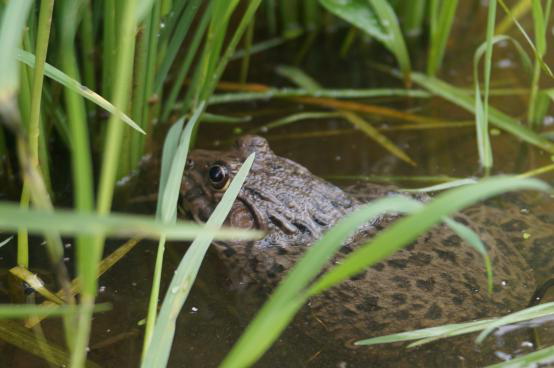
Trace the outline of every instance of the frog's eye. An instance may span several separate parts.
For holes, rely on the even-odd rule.
[[[215,164],[211,166],[208,172],[208,177],[211,184],[216,190],[225,190],[229,182],[229,176],[228,171],[226,167],[220,164]]]

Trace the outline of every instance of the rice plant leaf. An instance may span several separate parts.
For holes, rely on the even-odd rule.
[[[411,69],[411,65],[404,39],[402,35],[397,17],[389,3],[385,0],[351,0],[347,1],[337,0],[319,0],[321,5],[323,5],[327,10],[362,30],[380,42],[394,54],[405,78],[408,78]]]
[[[380,132],[365,120],[358,115],[347,111],[342,112],[343,117],[347,120],[354,126],[362,131],[383,147],[388,151],[403,161],[415,166],[416,164],[406,153],[397,146],[386,136]]]
[[[216,114],[208,113],[204,112],[201,117],[201,121],[207,123],[212,123],[216,124],[220,123],[225,124],[231,124],[246,123],[252,120],[252,116],[231,116]]]
[[[458,4],[458,0],[451,0],[449,1],[434,1],[431,6],[432,8],[431,14],[430,41],[429,54],[427,64],[427,73],[430,75],[435,75],[441,66],[450,33]]]
[[[546,348],[521,356],[515,358],[507,361],[487,366],[486,368],[514,368],[535,367],[542,366],[541,362],[547,364],[552,362],[552,358],[554,354],[554,345]]]
[[[456,105],[461,107],[475,114],[475,104],[472,96],[463,90],[436,78],[427,76],[420,73],[414,72],[412,75],[412,80],[432,93],[445,99]],[[554,153],[554,144],[550,142],[542,136],[536,133],[515,119],[491,106],[489,108],[489,121],[494,125],[529,143],[537,146],[549,152]]]
[[[454,188],[465,185],[477,183],[477,179],[473,178],[461,178],[463,179],[458,179],[447,181],[446,183],[442,183],[427,187],[414,189],[402,189],[403,191],[410,192],[423,192],[421,193],[440,191]]]
[[[154,3],[154,0],[138,0],[137,5],[136,3],[135,10],[136,22],[137,24],[141,22],[147,15],[150,11]]]
[[[123,121],[134,129],[143,134],[146,134],[143,129],[138,126],[130,117],[118,109],[103,97],[88,88],[58,69],[47,63],[45,65],[45,75],[68,88],[111,113],[119,117]],[[17,60],[33,68],[35,67],[35,56],[28,52],[20,49],[16,49],[15,53]]]
[[[357,341],[355,345],[366,345],[366,346],[379,344],[419,340],[414,343],[410,344],[409,347],[417,346],[444,338],[462,335],[479,331],[483,332],[501,327],[507,325],[526,321],[554,314],[554,301],[529,308],[501,317],[461,323],[451,324],[404,332]]]
[[[205,232],[194,240],[179,265],[171,282],[163,302],[154,330],[151,342],[140,367],[166,367],[174,336],[176,319],[191,289],[206,251],[214,238],[213,233]],[[246,178],[254,159],[254,154],[251,154],[243,164],[207,222],[205,226],[214,227],[220,227],[225,219]]]
[[[350,234],[357,228],[371,219],[383,213],[410,210],[418,210],[421,205],[418,201],[402,196],[396,196],[378,200],[363,206],[340,221],[309,249],[282,281],[248,327],[221,365],[222,368],[246,367],[252,365],[268,348],[284,329],[307,299],[307,295],[303,292],[308,284],[316,277],[332,256],[339,249]]]
[[[168,221],[175,222],[176,218],[178,197],[180,193],[180,186],[182,179],[192,134],[199,119],[204,109],[205,102],[202,102],[197,108],[182,133],[180,132],[179,144],[175,147],[173,145],[173,138],[169,148],[175,152],[166,152],[164,145],[164,154],[171,154],[172,161],[170,165],[163,167],[162,177],[164,186],[160,185],[159,192],[159,200],[161,213],[158,214],[162,221],[166,222]],[[168,164],[168,157],[163,157],[161,162]],[[174,135],[178,130],[172,131]]]
[[[69,355],[63,348],[48,341],[39,342],[34,333],[15,322],[5,320],[7,321],[0,321],[0,339],[20,349],[47,361],[58,367],[69,366],[70,359]],[[84,366],[87,368],[99,368],[101,366],[89,360],[85,362]]]
[[[335,118],[341,116],[341,114],[336,112],[328,112],[314,111],[312,112],[304,112],[300,113],[292,114],[280,119],[275,120],[252,130],[251,133],[256,133],[261,131],[266,132],[270,130],[275,128],[284,126],[300,121],[308,120],[313,119],[322,119]]]
[[[217,227],[208,225],[204,226],[189,222],[179,221],[174,224],[163,223],[147,216],[118,214],[100,215],[59,209],[52,212],[45,210],[21,208],[18,203],[0,201],[0,230],[15,231],[19,228],[26,228],[33,233],[56,232],[66,236],[82,234],[91,235],[104,234],[115,237],[132,237],[136,236],[154,239],[158,239],[164,233],[168,239],[181,240],[188,240],[193,239],[200,234],[212,234],[219,239],[253,238],[261,233],[235,229],[222,229],[216,231]]]
[[[277,74],[282,76],[290,80],[295,84],[304,89],[310,93],[314,93],[321,88],[318,82],[298,68],[288,66],[284,65],[279,65],[276,69]]]
[[[498,177],[483,179],[477,184],[465,186],[451,190],[440,195],[426,205],[424,209],[418,213],[398,220],[386,230],[380,233],[369,242],[347,256],[339,264],[324,275],[313,284],[308,292],[312,295],[319,293],[372,265],[393,253],[415,239],[421,234],[426,231],[443,218],[476,202],[507,191],[521,190],[525,189],[543,191],[550,191],[550,186],[543,182],[535,179],[521,179],[513,177],[498,176]]]
[[[17,49],[21,41],[26,25],[26,20],[33,1],[31,0],[18,0],[16,1],[9,1],[4,11],[0,28],[0,105],[8,99],[13,97],[18,89],[19,85],[18,77],[19,73],[17,62],[15,57]]]
[[[73,313],[77,311],[78,307],[74,305],[62,305],[58,306],[52,305],[48,306],[44,306],[25,304],[0,304],[0,319],[22,319],[30,316],[51,317],[59,317],[69,313]],[[95,312],[104,312],[111,309],[109,305],[105,304],[97,304],[94,309]]]

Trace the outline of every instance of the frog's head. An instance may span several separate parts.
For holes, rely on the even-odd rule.
[[[267,234],[264,244],[268,245],[285,242],[301,244],[319,237],[322,232],[344,215],[353,204],[351,199],[339,188],[315,176],[302,166],[288,159],[275,155],[264,138],[257,136],[244,136],[236,141],[235,146],[227,151],[194,150],[190,152],[181,189],[182,205],[197,222],[205,222],[213,211],[242,164],[251,153],[255,153],[255,160],[244,184],[226,220],[225,225],[242,228],[264,230]]]

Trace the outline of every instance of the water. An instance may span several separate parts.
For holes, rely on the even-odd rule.
[[[318,176],[329,177],[357,175],[372,176],[438,176],[467,177],[480,174],[473,127],[425,130],[383,130],[385,134],[407,153],[418,165],[411,166],[396,158],[340,118],[307,121],[263,133],[277,154],[298,161]],[[531,350],[529,329],[503,329],[481,347],[475,347],[469,338],[448,341],[411,351],[397,345],[381,347],[384,353],[394,356],[386,363],[359,350],[353,353],[341,347],[325,347],[316,339],[307,336],[300,323],[295,323],[289,328],[257,365],[261,367],[310,367],[411,366],[439,367],[450,366],[469,367],[499,361]],[[210,254],[205,261],[195,285],[178,321],[177,331],[169,367],[215,367],[221,361],[245,328],[259,304],[258,299],[229,289],[223,266],[216,257]],[[145,318],[155,257],[155,242],[142,242],[100,279],[99,302],[110,302],[114,308],[109,312],[100,314],[94,319],[89,358],[105,367],[136,367],[140,359],[143,327],[139,323]],[[391,63],[390,57],[379,47],[353,48],[345,59],[336,56],[345,32],[338,32],[330,35],[320,36],[306,55],[300,67],[325,87],[341,88],[402,87],[398,80],[372,68],[372,63]],[[482,40],[486,9],[469,1],[460,11],[441,77],[455,85],[472,88],[472,53]],[[252,123],[230,126],[203,124],[199,132],[199,147],[220,148],[229,145],[228,138],[238,131],[244,133],[260,125],[296,112],[321,111],[318,107],[303,105],[294,101],[275,101],[216,106],[209,111],[227,115],[248,115],[253,117]],[[551,163],[550,155],[520,142],[507,133],[492,136],[496,173],[519,173]],[[458,121],[472,120],[472,116],[459,108],[440,99],[415,99],[387,98],[368,102],[441,120]],[[254,57],[249,81],[283,87],[288,83],[274,72],[275,66],[293,64],[303,40],[299,40]],[[495,49],[495,68],[493,72],[493,87],[528,87],[513,49],[502,46]],[[0,341],[0,354],[10,367],[47,366],[26,353]],[[166,290],[169,281],[188,245],[180,243],[168,244],[164,265],[162,290]],[[492,97],[492,104],[515,117],[526,116],[526,101],[518,96]],[[4,274],[14,262],[14,242],[0,250],[0,273]],[[61,344],[63,340],[58,321],[47,321],[44,326],[50,339]],[[415,40],[412,45],[415,66],[422,66],[425,55],[424,48]],[[367,116],[378,127],[392,128],[406,122]],[[43,255],[36,251],[30,263],[41,269],[47,269]],[[543,341],[551,341],[550,321],[544,321],[540,330]],[[223,79],[235,81],[239,66],[236,62]],[[399,181],[400,186],[422,186],[432,183]],[[133,211],[138,207],[121,202],[118,208]],[[5,301],[5,285],[0,283],[0,301]],[[108,246],[108,251],[114,250],[120,243],[115,241]],[[334,180],[338,185],[346,185],[352,181]],[[152,212],[152,207],[146,206],[139,209],[144,212]],[[47,272],[41,274],[50,282]]]

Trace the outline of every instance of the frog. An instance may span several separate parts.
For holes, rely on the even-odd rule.
[[[444,223],[437,225],[400,250],[340,284],[310,299],[304,317],[309,330],[316,328],[324,330],[324,334],[350,348],[356,340],[434,326],[504,315],[526,307],[536,285],[535,276],[529,265],[530,258],[539,257],[536,245],[551,238],[548,234],[542,236],[534,230],[540,225],[547,228],[554,222],[552,218],[537,219],[517,206],[508,210],[492,201],[485,204],[477,204],[452,216],[454,220],[474,230],[482,241],[492,262],[493,282],[492,290],[488,291],[486,269],[482,256]],[[368,202],[384,197],[404,194],[425,203],[433,199],[425,194],[408,194],[393,186],[362,182],[344,189],[313,174],[301,164],[275,154],[264,137],[247,135],[238,139],[233,147],[224,151],[196,149],[190,152],[181,186],[181,204],[186,214],[201,224],[207,220],[246,158],[254,152],[255,158],[248,175],[225,221],[225,226],[261,230],[264,234],[261,239],[246,241],[214,241],[213,248],[225,266],[229,282],[237,288],[255,287],[269,294],[311,246],[339,221]],[[367,220],[341,247],[322,272],[328,270],[404,215],[392,213]],[[535,234],[536,239],[528,242],[522,234],[525,230]],[[542,266],[551,267],[550,260]]]

